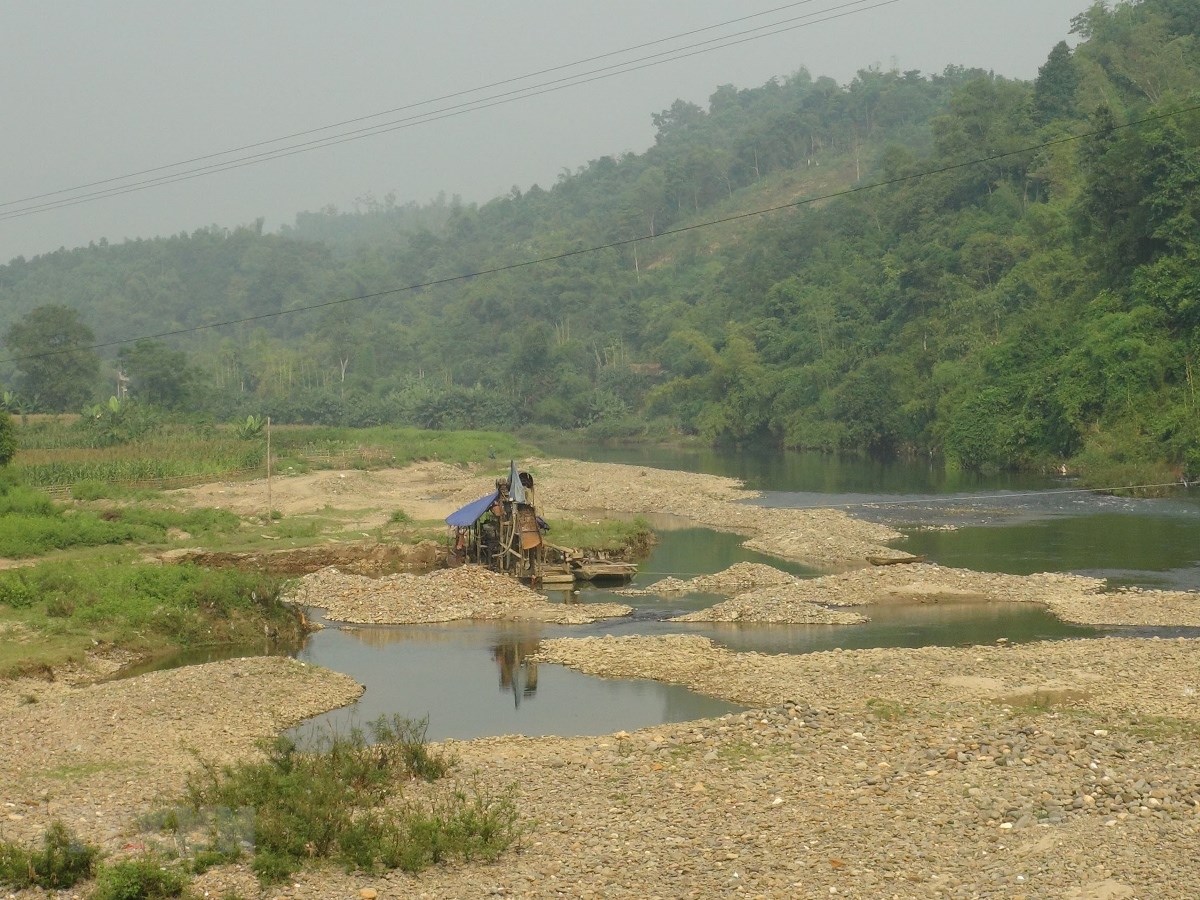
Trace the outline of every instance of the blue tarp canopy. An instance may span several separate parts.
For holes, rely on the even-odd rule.
[[[489,494],[464,506],[447,517],[445,521],[449,526],[466,527],[474,525],[483,514],[487,511],[498,496],[498,492],[494,491]]]

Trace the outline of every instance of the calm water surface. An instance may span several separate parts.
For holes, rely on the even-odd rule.
[[[895,545],[944,565],[1016,574],[1045,571],[1074,572],[1108,578],[1113,584],[1200,590],[1200,486],[1174,488],[1166,499],[1145,499],[1105,495],[1079,489],[1071,479],[1034,475],[949,473],[940,468],[908,461],[882,462],[794,452],[693,450],[650,448],[588,448],[563,445],[552,451],[605,461],[689,470],[738,478],[762,494],[758,504],[781,507],[836,507],[863,518],[892,525],[908,537]]]

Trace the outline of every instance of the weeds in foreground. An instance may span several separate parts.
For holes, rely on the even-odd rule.
[[[870,717],[877,721],[888,722],[901,721],[910,717],[913,711],[909,706],[898,701],[882,698],[873,697],[866,700],[866,705]]]
[[[44,833],[42,847],[37,850],[29,850],[14,843],[0,842],[0,883],[16,889],[38,887],[49,890],[67,889],[93,875],[99,854],[99,848],[79,841],[59,822],[53,822]]]
[[[151,854],[101,866],[91,900],[164,900],[182,895],[188,881],[186,875],[177,869],[168,867],[163,859]]]
[[[383,717],[367,726],[374,743],[359,729],[327,739],[323,746],[312,752],[301,751],[294,740],[281,738],[267,748],[265,760],[221,767],[206,765],[188,781],[186,799],[189,815],[204,815],[208,810],[245,811],[252,824],[253,869],[263,883],[279,882],[313,859],[327,859],[361,870],[400,868],[414,872],[449,858],[494,859],[519,837],[516,809],[510,797],[459,788],[425,807],[410,804],[397,808],[384,805],[406,779],[434,780],[448,773],[453,763],[443,755],[430,751],[425,740],[427,722]]]

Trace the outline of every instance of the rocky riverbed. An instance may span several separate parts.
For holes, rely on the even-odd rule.
[[[203,760],[220,764],[251,754],[256,743],[323,711],[350,703],[360,695],[362,689],[350,677],[282,657],[254,657],[155,672],[124,680],[88,682],[86,677],[109,674],[114,665],[103,657],[52,681],[29,678],[0,683],[0,712],[3,716],[0,751],[0,838],[31,841],[53,820],[60,820],[84,838],[101,844],[108,851],[119,850],[136,831],[137,818],[178,798],[185,776]]]
[[[543,640],[539,659],[600,676],[665,680],[755,708],[739,715],[594,738],[494,738],[444,743],[459,760],[457,776],[488,791],[512,788],[527,831],[521,846],[494,864],[458,864],[413,876],[314,870],[261,892],[244,864],[213,869],[195,882],[195,895],[273,898],[678,897],[1040,898],[1099,900],[1200,897],[1200,641],[1107,638],[1009,646],[832,651],[793,657],[731,652],[695,635]],[[361,690],[349,678],[281,659],[238,660],[151,674],[120,682],[90,683],[121,662],[102,659],[50,682],[28,679],[0,684],[0,838],[29,840],[54,817],[118,854],[137,846],[137,818],[177,794],[197,759],[229,760],[254,753],[254,742],[315,713],[351,702]],[[923,565],[853,569],[802,581],[767,568],[731,570],[682,589],[729,593],[708,620],[793,622],[819,615],[857,617],[863,606],[882,602],[1043,602],[1060,617],[1081,623],[1199,625],[1200,594],[1107,589],[1102,581],[1065,575],[1003,576]],[[835,512],[760,509],[741,502],[752,496],[733,480],[631,467],[539,460],[532,463],[545,507],[574,515],[601,508],[629,513],[669,512],[748,535],[757,549],[829,568],[884,554],[897,533]],[[457,618],[534,617],[596,607],[551,604],[463,569],[427,578],[365,579],[326,568],[303,581],[295,600],[325,606],[342,621],[437,622]],[[361,510],[364,527],[398,507],[417,517],[441,515],[491,487],[481,474],[432,463],[396,473],[321,473],[289,495],[289,479],[278,479],[276,497],[289,514],[338,500]],[[244,488],[223,484],[210,496],[235,509]],[[262,505],[247,489],[244,503]]]
[[[669,578],[641,590],[626,590],[618,593],[634,596],[696,592],[733,594],[731,598],[712,607],[673,619],[682,622],[754,622],[762,624],[852,624],[868,621],[862,615],[834,612],[828,607],[859,607],[892,602],[948,603],[993,602],[1032,602],[1044,605],[1060,619],[1077,624],[1127,626],[1200,627],[1200,592],[1147,590],[1132,588],[1109,591],[1106,580],[1070,574],[1043,573],[1026,576],[979,572],[927,564],[877,566],[861,568],[810,579],[797,578],[769,566],[741,563],[722,572],[686,581]]]
[[[360,624],[426,624],[467,620],[519,620],[563,624],[587,624],[601,619],[630,615],[631,606],[615,603],[576,605],[549,602],[546,597],[511,578],[474,565],[419,574],[402,573],[376,578],[344,573],[335,568],[325,568],[300,579],[287,598],[293,603],[324,608],[329,619]]]
[[[598,674],[649,677],[675,681],[764,708],[718,719],[591,738],[498,738],[446,743],[473,782],[495,790],[511,784],[530,829],[521,848],[494,865],[470,865],[420,874],[352,875],[332,871],[306,873],[274,895],[303,898],[354,897],[373,890],[379,897],[653,897],[1064,898],[1097,900],[1200,897],[1200,758],[1196,641],[1104,640],[1018,646],[816,653],[797,658],[728,653],[699,638],[673,637],[545,641],[542,657]],[[238,871],[214,872],[205,885],[217,893]]]

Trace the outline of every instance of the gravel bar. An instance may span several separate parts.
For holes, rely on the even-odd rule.
[[[376,578],[344,573],[332,566],[303,577],[287,597],[292,603],[323,608],[331,620],[361,624],[426,624],[465,620],[521,620],[563,624],[587,624],[601,619],[627,616],[633,611],[630,606],[615,603],[575,604],[551,603],[547,598],[512,578],[474,564],[419,575],[402,573]]]

